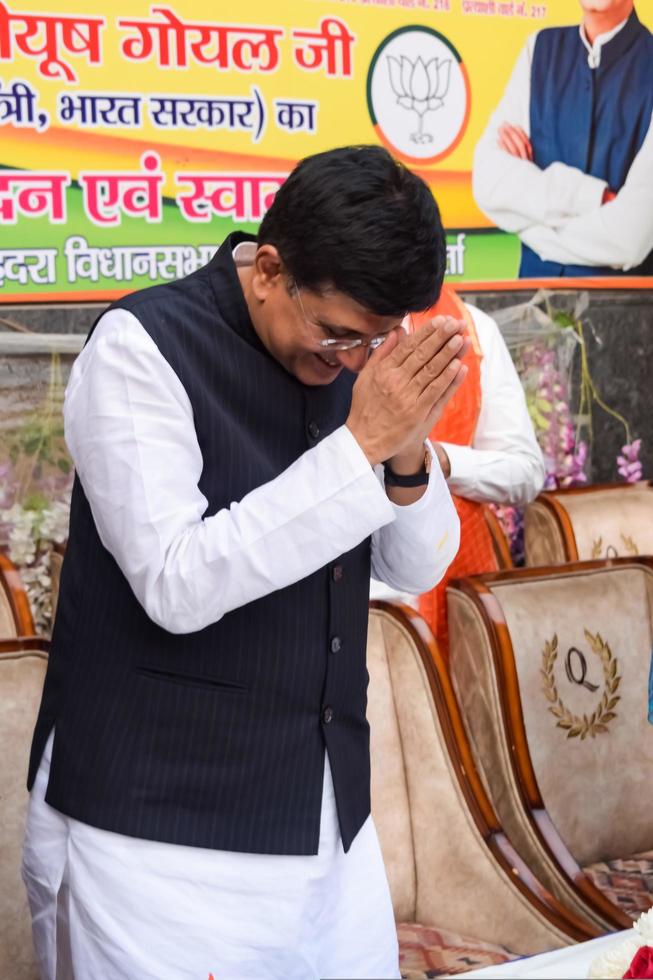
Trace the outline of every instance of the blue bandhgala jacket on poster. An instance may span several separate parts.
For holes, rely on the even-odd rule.
[[[618,192],[625,182],[629,170],[647,135],[653,110],[653,36],[633,11],[624,27],[602,47],[600,66],[591,70],[578,26],[544,29],[537,36],[532,61],[530,103],[530,134],[534,161],[542,170],[557,160],[607,182],[611,191]],[[569,265],[543,260],[528,246],[523,244],[520,277],[537,277],[617,275],[619,271],[609,267]],[[653,275],[653,250],[641,265],[628,271],[628,275]]]

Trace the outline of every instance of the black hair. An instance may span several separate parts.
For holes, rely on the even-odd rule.
[[[259,228],[258,244],[274,244],[294,285],[322,293],[334,289],[346,294],[375,315],[392,316],[431,308],[440,294],[446,266],[445,238],[438,207],[427,184],[378,146],[349,146],[303,158],[278,191]]]

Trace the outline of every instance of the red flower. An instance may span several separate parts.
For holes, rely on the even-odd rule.
[[[624,980],[632,978],[653,978],[653,947],[649,946],[642,946],[635,955],[628,970],[624,975]]]

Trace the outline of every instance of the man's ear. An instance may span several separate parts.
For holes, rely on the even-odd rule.
[[[259,302],[264,302],[273,290],[283,284],[284,268],[280,255],[276,247],[270,244],[264,244],[257,249],[251,282],[254,295]]]

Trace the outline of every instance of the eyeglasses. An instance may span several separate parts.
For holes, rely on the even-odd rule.
[[[367,348],[371,351],[375,350],[383,344],[387,338],[387,335],[379,335],[368,339],[360,338],[332,338],[322,337],[322,339],[316,338],[316,343],[322,348],[334,351],[349,351],[360,347]],[[312,320],[307,315],[301,297],[299,290],[296,286],[293,286],[293,296],[297,300],[303,319],[314,331],[318,331],[323,335],[326,328]]]

